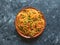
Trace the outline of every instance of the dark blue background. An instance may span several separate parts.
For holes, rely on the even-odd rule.
[[[60,0],[0,0],[0,45],[60,45]],[[27,7],[25,6],[30,6],[34,7],[43,12],[44,15],[46,19],[46,24],[47,22],[46,27],[43,34],[37,38],[35,39],[24,39],[20,37],[17,33],[14,25],[14,21],[17,14],[20,10],[22,7]]]

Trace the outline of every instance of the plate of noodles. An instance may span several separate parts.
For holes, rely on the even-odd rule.
[[[33,7],[25,7],[21,9],[16,16],[15,22],[15,26],[17,31],[19,35],[25,38],[34,38],[40,35],[41,35],[45,28],[46,24],[45,18],[41,11],[40,11],[37,9]]]

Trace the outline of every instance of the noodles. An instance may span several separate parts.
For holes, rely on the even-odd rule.
[[[29,35],[27,36],[33,37],[37,34],[44,28],[45,24],[45,22],[43,21],[45,21],[43,17],[42,18],[42,14],[37,10],[32,8],[25,8],[27,9],[23,9],[22,12],[21,10],[17,16],[17,20],[16,18],[17,22],[16,20],[19,30],[25,35]]]

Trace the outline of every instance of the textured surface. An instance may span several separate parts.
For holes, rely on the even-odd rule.
[[[60,0],[0,0],[0,45],[60,45]],[[32,6],[42,11],[43,12],[46,19],[46,24],[47,22],[46,27],[46,29],[45,29],[43,34],[36,39],[30,39],[32,40],[28,39],[24,39],[20,37],[19,36],[16,31],[14,24],[14,21],[17,14],[22,7],[26,7],[24,6]]]

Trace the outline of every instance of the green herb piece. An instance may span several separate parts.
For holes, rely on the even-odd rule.
[[[27,21],[24,21],[25,26],[27,23]]]
[[[23,30],[23,28],[24,27],[20,26],[20,30]]]
[[[40,31],[40,28],[37,28],[37,31]]]
[[[37,21],[38,19],[37,18],[33,18],[33,21]]]
[[[24,31],[22,26],[18,26],[18,27],[22,32],[26,32]]]
[[[40,18],[40,14],[39,17],[37,18]]]
[[[28,20],[32,20],[30,18],[30,15],[28,15]]]
[[[22,18],[24,18],[26,17],[22,14],[21,13]]]
[[[36,12],[31,12],[34,14],[36,14]]]

